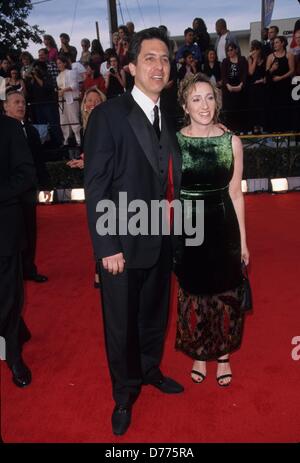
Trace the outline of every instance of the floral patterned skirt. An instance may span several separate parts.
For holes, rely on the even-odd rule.
[[[243,290],[241,286],[235,289],[212,295],[193,295],[180,288],[178,295],[178,314],[176,340],[175,348],[180,350],[195,360],[214,360],[239,348],[241,343],[243,330],[244,318],[244,313],[240,310],[240,306]]]

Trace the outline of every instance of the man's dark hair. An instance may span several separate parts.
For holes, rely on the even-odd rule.
[[[194,35],[194,30],[193,29],[189,27],[190,28],[185,29],[184,32],[184,36],[185,36],[189,33],[193,33]]]
[[[272,25],[272,27],[271,25],[269,29],[274,29],[276,32],[277,35],[279,33],[279,29],[278,26],[274,25]]]
[[[224,18],[221,18],[217,20],[216,23],[217,24],[225,29],[227,29],[227,24]]]
[[[42,48],[38,50],[38,52],[42,52],[41,51],[48,55],[49,53],[48,49],[46,48]]]
[[[64,38],[69,41],[70,41],[70,38],[68,34],[66,33],[61,33],[60,36],[60,38]]]
[[[142,42],[145,40],[157,39],[165,43],[168,49],[170,55],[170,42],[168,38],[164,32],[158,28],[153,27],[140,31],[134,35],[130,43],[128,55],[129,55],[129,62],[136,64],[139,54],[140,54]]]

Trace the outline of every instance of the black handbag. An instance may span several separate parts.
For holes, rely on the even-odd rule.
[[[243,261],[242,264],[242,273],[243,277],[242,286],[243,286],[242,291],[241,310],[244,312],[250,311],[253,307],[252,294],[252,292],[248,275],[247,267]]]

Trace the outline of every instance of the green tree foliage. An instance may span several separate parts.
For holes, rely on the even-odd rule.
[[[27,48],[30,40],[36,43],[42,43],[41,36],[44,32],[36,25],[31,26],[26,21],[32,9],[32,5],[31,0],[0,0],[0,51],[3,56],[10,50],[23,50]]]

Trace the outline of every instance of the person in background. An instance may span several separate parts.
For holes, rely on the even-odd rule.
[[[91,59],[94,63],[99,65],[100,66],[104,59],[104,53],[103,48],[101,43],[98,39],[94,39],[93,41],[92,39],[91,52]]]
[[[119,35],[119,33],[118,32],[114,32],[112,36],[112,40],[113,48],[115,52],[115,54],[117,54],[119,41],[120,40]]]
[[[117,57],[112,56],[109,60],[110,66],[105,76],[106,95],[108,99],[113,98],[120,95],[124,93],[126,86],[125,70],[120,69],[119,62]]]
[[[30,280],[39,283],[47,282],[48,278],[44,275],[39,273],[36,264],[37,221],[36,206],[37,208],[37,188],[43,192],[45,200],[48,203],[50,199],[50,192],[51,188],[49,175],[47,171],[43,157],[42,147],[38,131],[33,125],[25,122],[26,103],[23,95],[16,92],[12,92],[7,94],[7,98],[4,104],[4,108],[6,115],[19,121],[22,125],[35,166],[37,178],[37,187],[29,190],[21,197],[21,202],[25,225],[26,247],[22,253],[23,276],[25,280]]]
[[[129,40],[130,41],[133,37],[135,33],[135,26],[133,22],[130,21],[126,23],[126,25],[128,33],[127,35]]]
[[[97,87],[101,92],[106,93],[106,90],[105,81],[99,70],[99,66],[90,61],[86,66],[85,78],[82,85],[82,91],[83,93],[87,90],[92,87]]]
[[[177,63],[181,63],[182,64],[184,60],[183,55],[185,51],[187,51],[191,52],[194,59],[198,64],[201,64],[202,56],[202,52],[198,45],[194,42],[194,32],[192,28],[187,28],[184,32],[184,37],[185,43],[178,50],[175,58]]]
[[[226,52],[228,57],[223,61],[221,66],[222,88],[223,107],[225,124],[233,131],[241,132],[244,131],[246,126],[245,99],[246,92],[245,91],[248,73],[248,64],[246,58],[239,55],[239,51],[238,46],[234,43],[228,43],[226,46]]]
[[[9,78],[10,74],[10,65],[8,60],[7,59],[3,59],[0,65],[0,76],[4,78]]]
[[[274,25],[270,27],[269,26],[268,37],[268,45],[266,50],[265,51],[265,56],[267,56],[272,53],[273,53],[274,49],[274,42],[276,38],[279,34],[279,30],[278,26]]]
[[[229,43],[233,43],[239,55],[240,53],[239,46],[235,35],[228,30],[226,21],[222,17],[216,21],[215,27],[218,37],[215,44],[215,49],[218,57],[218,61],[222,64],[223,60],[227,58],[227,48]]]
[[[192,26],[194,33],[194,39],[197,44],[201,50],[202,54],[202,58],[203,57],[210,45],[210,36],[208,32],[207,31],[207,27],[203,19],[201,18],[194,18]]]
[[[268,111],[269,109],[268,122],[270,131],[281,132],[291,129],[291,107],[292,103],[291,96],[291,78],[294,73],[295,64],[294,57],[290,52],[287,52],[287,39],[283,36],[277,36],[274,40],[273,46],[274,52],[267,57],[266,68],[268,99]]]
[[[78,81],[71,69],[69,60],[65,56],[60,56],[57,61],[57,66],[60,73],[57,78],[57,82],[59,101],[60,122],[64,138],[64,146],[68,146],[68,139],[71,131],[75,136],[77,146],[81,146],[79,111],[79,88]]]
[[[221,129],[218,120],[219,107],[216,89],[207,76],[199,73],[188,77],[180,83],[179,99],[185,113],[185,125],[177,135],[182,155],[181,201],[191,201],[193,223],[198,223],[196,201],[204,201],[205,205],[201,220],[204,225],[204,241],[198,245],[188,246],[185,241],[190,236],[182,235],[182,251],[176,260],[175,271],[179,282],[176,348],[184,353],[192,359],[191,379],[198,385],[205,380],[207,372],[206,361],[217,361],[216,382],[221,387],[229,386],[232,380],[232,373],[229,362],[229,355],[241,346],[243,330],[244,314],[242,309],[243,285],[242,263],[249,264],[249,253],[246,239],[244,201],[241,185],[243,169],[243,147],[239,138]]]
[[[36,185],[35,171],[32,159],[21,124],[16,120],[10,117],[0,115],[0,141],[1,145],[0,156],[1,167],[0,172],[0,301],[0,335],[6,340],[6,362],[12,373],[12,379],[15,385],[21,388],[29,385],[32,380],[31,372],[22,357],[22,343],[30,337],[30,333],[22,318],[22,313],[24,297],[24,288],[22,270],[22,261],[21,254],[25,244],[24,222],[21,201],[24,194]],[[27,335],[27,339],[22,336],[24,331]]]
[[[84,37],[81,41],[82,52],[81,55],[80,60],[79,60],[82,65],[85,65],[90,62],[91,58],[91,53],[89,49],[90,49],[90,43],[89,39],[85,38]]]
[[[205,54],[204,63],[202,67],[202,72],[209,78],[213,85],[214,85],[219,89],[220,89],[222,85],[221,76],[221,68],[215,49],[211,48],[207,50]]]
[[[58,51],[56,43],[54,39],[51,35],[44,35],[43,40],[44,44],[48,51],[48,60],[51,62],[56,62],[56,61],[58,57]]]
[[[61,43],[61,47],[59,51],[59,55],[62,56],[65,54],[69,55],[71,59],[71,63],[76,62],[77,52],[77,48],[71,45],[70,44],[70,39],[69,35],[65,33],[61,33],[60,36]]]
[[[26,85],[26,79],[30,78],[31,73],[33,69],[34,58],[33,57],[30,53],[25,51],[21,53],[20,57],[22,65],[20,72],[22,78],[25,82]]]
[[[261,42],[255,40],[251,42],[250,53],[248,59],[248,83],[247,94],[249,114],[248,127],[254,134],[258,134],[262,133],[265,126],[265,111],[264,111],[266,95],[266,62],[263,53],[263,46]]]
[[[191,74],[196,74],[200,69],[200,64],[196,61],[194,59],[192,54],[190,50],[185,50],[182,56],[183,62],[179,70],[178,71],[178,77],[179,81],[183,80],[185,77]]]
[[[26,95],[26,89],[24,80],[21,77],[18,68],[12,67],[10,70],[10,77],[6,78],[6,93],[13,91],[18,91]]]

